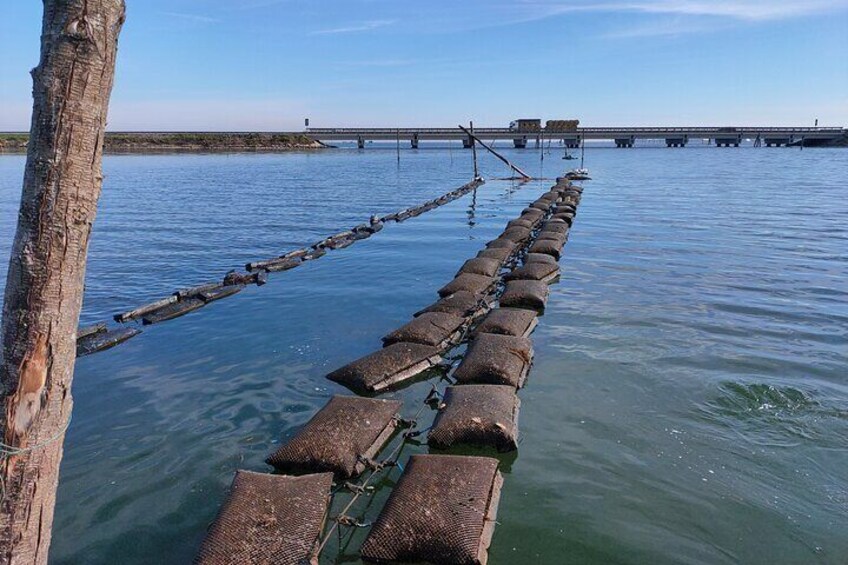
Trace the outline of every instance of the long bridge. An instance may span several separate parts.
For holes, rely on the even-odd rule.
[[[663,139],[668,147],[683,147],[692,139],[708,140],[719,146],[739,146],[743,139],[753,139],[757,145],[780,146],[798,142],[824,142],[845,136],[848,130],[837,127],[580,127],[570,131],[546,131],[544,127],[538,131],[524,131],[512,128],[475,128],[473,133],[486,140],[512,140],[516,148],[526,148],[529,141],[538,145],[548,140],[562,141],[569,148],[577,148],[582,140],[613,140],[617,147],[632,147],[637,139]],[[409,142],[413,148],[417,148],[420,141],[437,141],[460,140],[467,149],[473,145],[470,137],[458,128],[372,128],[361,128],[308,128],[303,134],[314,140],[323,142],[338,141],[356,141],[359,147],[363,149],[367,141],[400,141]]]

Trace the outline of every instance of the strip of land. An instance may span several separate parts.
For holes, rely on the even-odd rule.
[[[198,151],[202,152],[215,151],[283,151],[319,149],[325,146],[319,142],[314,141],[303,135],[293,134],[265,133],[166,132],[115,132],[106,134],[104,150],[109,153],[122,153],[168,151]],[[26,152],[29,137],[28,133],[0,133],[0,152]]]

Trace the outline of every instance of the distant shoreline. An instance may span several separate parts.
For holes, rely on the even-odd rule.
[[[121,133],[106,133],[104,151],[105,153],[171,152],[196,152],[243,151],[272,152],[312,150],[322,149],[327,146],[302,135],[265,133],[185,133],[155,132]],[[27,151],[28,133],[0,133],[0,153],[22,153]]]

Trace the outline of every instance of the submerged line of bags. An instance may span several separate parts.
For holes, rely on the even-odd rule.
[[[230,271],[219,281],[214,281],[179,290],[167,297],[114,316],[114,321],[121,324],[141,320],[143,325],[155,324],[182,316],[199,309],[210,303],[236,294],[252,283],[258,286],[266,284],[268,274],[292,269],[304,263],[324,256],[328,251],[345,248],[380,231],[386,222],[402,222],[460,198],[479,187],[485,181],[481,179],[473,181],[430,201],[381,217],[374,216],[367,222],[325,238],[306,247],[288,252],[275,258],[247,263],[244,272]],[[124,342],[141,333],[141,329],[131,326],[108,327],[105,322],[79,329],[77,335],[77,357],[105,350]]]

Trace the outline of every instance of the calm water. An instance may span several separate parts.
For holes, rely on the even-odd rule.
[[[587,159],[596,179],[587,188],[546,314],[534,335],[537,360],[522,398],[519,454],[502,458],[506,481],[490,558],[492,563],[846,563],[848,537],[848,151],[691,147],[684,149],[589,149]],[[436,297],[435,291],[550,182],[520,186],[494,180],[471,195],[295,270],[273,276],[269,284],[155,328],[119,348],[79,360],[74,386],[75,412],[66,442],[52,553],[54,563],[184,563],[191,559],[237,468],[267,470],[263,458],[342,388],[322,378],[325,373],[379,346],[379,338]],[[269,257],[364,220],[436,196],[470,179],[470,154],[459,150],[404,150],[399,168],[393,151],[372,149],[307,154],[108,156],[105,186],[92,244],[83,321],[97,321],[188,284],[211,280],[248,260]],[[19,195],[23,156],[0,156],[0,255],[7,257]],[[529,171],[554,176],[564,164],[555,153],[541,167],[537,151],[509,151]],[[398,474],[395,469],[361,509],[373,520]],[[411,415],[428,385],[418,384],[397,393]],[[359,530],[342,550],[338,562],[356,563],[356,548],[366,533]],[[486,177],[505,176],[502,166],[482,157]],[[331,544],[327,562],[340,550]]]

